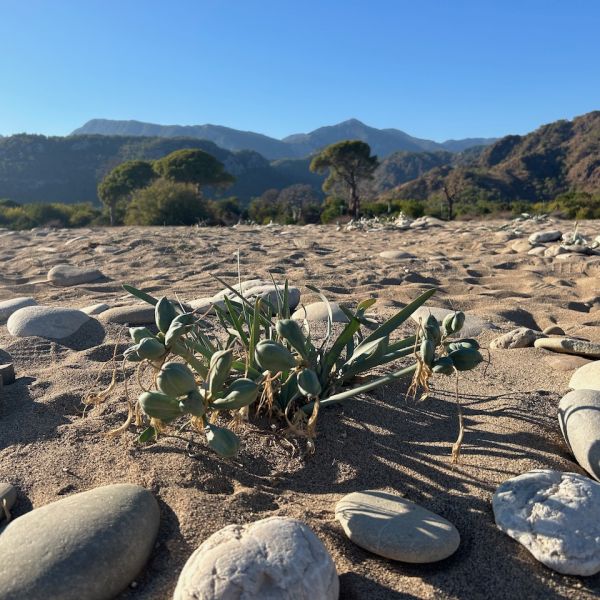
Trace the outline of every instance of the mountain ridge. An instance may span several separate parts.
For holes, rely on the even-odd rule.
[[[250,131],[243,131],[219,125],[208,124],[200,125],[163,125],[133,120],[92,119],[73,131],[70,135],[117,135],[151,137],[189,137],[208,140],[229,151],[252,150],[270,160],[300,158],[306,158],[329,144],[348,139],[359,139],[368,143],[374,153],[382,159],[397,151],[412,151],[417,152],[443,150],[458,152],[474,146],[485,145],[495,142],[498,138],[467,138],[463,140],[450,140],[440,143],[430,140],[414,137],[398,129],[391,128],[379,129],[367,125],[357,119],[349,119],[336,124],[318,128],[310,132],[292,134],[280,139]]]

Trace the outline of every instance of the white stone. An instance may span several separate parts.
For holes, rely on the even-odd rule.
[[[111,308],[99,314],[99,319],[105,322],[132,325],[147,325],[155,322],[155,310],[153,306],[147,303],[141,304],[135,305],[123,306]]]
[[[586,364],[586,365],[579,367],[572,376],[569,383],[569,387],[576,390],[579,389],[583,389],[600,391],[600,361],[597,360]]]
[[[99,270],[91,268],[84,268],[76,267],[69,265],[64,264],[53,267],[48,273],[47,279],[56,286],[70,286],[92,282],[104,276]]]
[[[59,307],[29,306],[20,309],[13,313],[8,320],[7,325],[8,332],[13,336],[20,337],[36,336],[53,339],[60,339],[70,336],[79,330],[81,326],[89,320],[89,316],[79,310]]]
[[[18,297],[0,302],[0,322],[4,323],[15,311],[21,308],[29,306],[33,306],[38,305],[34,298],[30,297]]]
[[[548,567],[560,573],[575,575],[592,575],[600,571],[600,485],[582,475],[548,470],[534,470],[504,482],[497,488],[492,501],[496,523],[499,528],[527,548],[536,559]]]
[[[245,525],[230,525],[212,535],[190,556],[181,573],[172,600],[337,600],[339,595],[339,581],[333,561],[322,543],[304,523],[296,520],[278,517],[273,517]]]
[[[549,231],[535,232],[529,236],[528,240],[533,246],[533,244],[550,242],[560,240],[562,237],[562,232],[555,230],[547,230]]]
[[[341,524],[346,534],[353,542],[371,552],[390,559],[411,563],[425,563],[443,560],[455,552],[460,543],[460,536],[454,525],[436,514],[402,497],[377,490],[350,493],[338,502],[335,509],[335,517]]]
[[[600,481],[600,391],[579,389],[569,392],[560,400],[558,416],[560,427],[567,444],[580,465],[594,477]]]
[[[490,348],[495,349],[512,349],[529,347],[533,346],[535,340],[539,338],[542,334],[533,330],[523,327],[521,327],[505,334],[493,340],[490,344]]]
[[[31,511],[9,523],[0,536],[0,597],[4,600],[109,600],[115,598],[140,572],[153,549],[158,530],[160,513],[158,505],[152,494],[143,488],[128,483],[106,486],[70,496]]]
[[[5,482],[0,482],[0,523],[1,525],[4,518],[5,520],[8,514],[10,517],[10,510],[14,504],[17,498],[17,492],[15,488],[9,483]]]
[[[383,251],[378,256],[387,260],[404,260],[417,258],[415,256],[409,253],[395,250],[389,250]]]
[[[241,285],[237,284],[232,287],[243,295],[243,297],[252,302],[257,298],[261,298],[266,300],[276,308],[278,304],[278,297],[280,298],[284,290],[284,284],[278,283],[276,287],[272,282],[256,279],[242,282]],[[241,299],[233,292],[227,288],[214,295],[211,299],[212,304],[219,303],[222,305],[222,301],[224,297],[239,301]],[[300,290],[293,286],[288,286],[288,300],[291,311],[300,303]]]
[[[327,322],[328,318],[328,311],[326,303],[321,301],[312,303],[298,309],[292,314],[292,319],[298,320],[302,320],[306,319],[310,322],[315,322],[319,321],[323,322]],[[331,310],[332,310],[333,322],[337,322],[344,323],[348,322],[348,318],[336,302],[330,302]]]

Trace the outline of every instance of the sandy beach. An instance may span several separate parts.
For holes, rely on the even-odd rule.
[[[116,390],[101,406],[85,407],[82,399],[110,383],[110,371],[102,366],[127,345],[125,326],[105,321],[100,313],[69,338],[57,341],[34,337],[14,337],[0,324],[0,351],[11,355],[18,380],[0,390],[0,481],[10,481],[19,491],[13,517],[74,493],[117,482],[134,482],[152,491],[160,503],[161,523],[156,548],[135,586],[123,593],[119,599],[152,600],[171,598],[182,565],[202,541],[227,524],[249,522],[275,515],[303,519],[324,543],[334,559],[340,579],[340,599],[564,598],[589,599],[600,596],[600,575],[588,577],[563,576],[539,564],[525,548],[495,527],[491,504],[492,492],[505,480],[535,468],[585,473],[575,462],[562,438],[557,418],[557,407],[575,368],[561,355],[533,347],[492,351],[490,364],[460,375],[459,396],[467,427],[459,465],[452,465],[450,451],[458,433],[454,378],[436,377],[429,397],[421,401],[405,396],[409,381],[390,385],[321,411],[314,455],[304,455],[304,443],[271,435],[264,421],[247,425],[239,457],[223,461],[200,444],[188,446],[186,440],[166,436],[148,447],[137,444],[135,427],[115,438],[105,434],[123,423],[128,412],[122,375]],[[522,326],[538,330],[557,324],[568,334],[600,343],[600,256],[571,254],[567,258],[531,255],[525,242],[531,233],[548,229],[573,230],[574,222],[490,220],[452,223],[409,230],[377,228],[348,231],[334,225],[215,228],[117,228],[0,232],[0,301],[30,295],[41,305],[80,308],[104,302],[112,307],[137,303],[120,287],[125,283],[187,302],[212,295],[223,288],[211,275],[236,283],[238,250],[243,279],[287,279],[301,290],[304,305],[319,298],[304,286],[314,284],[331,300],[352,307],[368,297],[378,298],[371,311],[378,320],[389,316],[430,287],[439,289],[427,306],[459,309],[488,323],[478,338],[483,348],[501,334]],[[334,504],[348,492],[377,488],[403,495],[451,521],[461,534],[459,551],[445,561],[419,566],[384,560],[351,543],[334,517]],[[47,272],[58,263],[97,268],[106,277],[86,284],[58,288],[47,281]],[[600,234],[599,221],[580,222],[578,230],[591,239]],[[414,257],[383,259],[379,253],[393,249]],[[414,322],[402,326],[407,335],[414,331]]]

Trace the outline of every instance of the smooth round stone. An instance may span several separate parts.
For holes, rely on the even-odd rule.
[[[19,297],[13,299],[7,300],[0,302],[0,322],[4,323],[11,315],[19,309],[25,307],[38,305],[34,298],[30,297]]]
[[[0,364],[0,380],[3,385],[9,385],[15,382],[15,372],[13,363],[9,363],[5,364]]]
[[[103,313],[111,307],[107,304],[103,303],[98,304],[92,305],[82,308],[81,311],[89,315],[97,315]]]
[[[574,575],[593,575],[600,571],[600,485],[587,477],[574,473],[567,473],[550,470],[534,470],[503,482],[497,489],[492,501],[496,524],[500,529],[519,542],[541,563],[560,573]]]
[[[528,241],[532,244],[551,242],[560,240],[562,237],[562,232],[555,230],[548,230],[550,231],[535,232],[529,236]]]
[[[549,350],[554,352],[563,353],[581,356],[589,358],[600,358],[600,344],[574,338],[541,338],[535,341],[534,347]]]
[[[531,245],[529,241],[521,239],[514,242],[510,247],[514,252],[521,253],[526,253],[531,249]]]
[[[349,538],[356,544],[369,551],[389,559],[410,563],[428,563],[445,559],[456,551],[460,543],[460,535],[453,524],[436,514],[414,503],[399,496],[376,490],[370,490],[350,494],[341,499],[335,507],[335,515]]]
[[[36,509],[12,521],[0,535],[0,554],[2,561],[0,572],[0,599],[47,600],[51,599],[70,600],[110,600],[127,587],[143,568],[152,551],[158,530],[160,514],[158,504],[150,492],[136,485],[120,484],[97,488],[87,492],[76,494]]]
[[[332,559],[324,546],[308,526],[297,520],[278,517],[273,517],[245,525],[230,525],[213,534],[190,556],[181,573],[172,600],[337,600],[339,595],[339,579]]]
[[[0,522],[6,518],[6,512],[10,510],[16,501],[17,497],[17,492],[15,488],[10,484],[6,482],[0,482]],[[1,589],[0,592],[1,595]]]
[[[519,348],[532,347],[536,339],[541,335],[539,331],[537,332],[527,328],[522,327],[507,333],[493,340],[490,344],[490,348],[495,349],[514,349]]]
[[[572,376],[569,383],[569,387],[576,390],[580,389],[600,391],[600,361],[596,360],[579,367]]]
[[[327,322],[329,315],[326,302],[314,302],[298,309],[292,314],[292,319],[299,320],[305,320],[316,322]],[[345,323],[348,322],[348,318],[336,302],[330,302],[331,310],[332,310],[333,322]]]
[[[409,253],[405,252],[392,250],[387,250],[389,251],[384,251],[379,254],[380,257],[389,260],[404,260],[417,258],[415,256]]]
[[[590,363],[590,360],[579,356],[563,354],[550,354],[543,356],[544,362],[557,371],[572,371]]]
[[[596,479],[600,480],[600,391],[593,390],[577,389],[566,394],[559,403],[558,419],[564,439],[581,467],[582,467]]]
[[[155,323],[155,310],[152,305],[145,303],[143,304],[117,307],[111,308],[101,313],[99,317],[103,322],[134,325],[145,325]]]
[[[30,306],[18,310],[12,314],[7,323],[7,328],[10,334],[17,337],[37,336],[52,339],[60,339],[70,336],[79,330],[81,326],[89,320],[89,316],[78,310],[66,308],[39,306]]]
[[[545,328],[542,333],[546,335],[559,335],[564,336],[566,335],[563,329],[557,325],[552,325]]]
[[[103,277],[103,274],[97,269],[75,267],[70,265],[62,264],[54,267],[49,271],[47,277],[48,281],[58,286],[70,286],[92,282]]]
[[[473,315],[465,314],[465,321],[462,329],[451,337],[476,337],[484,330],[494,330],[498,328],[492,324],[487,322],[480,318]],[[412,320],[418,323],[420,319],[425,322],[431,313],[438,321],[441,324],[444,318],[449,314],[454,314],[456,311],[449,309],[437,307],[420,306],[411,316]]]
[[[240,291],[242,296],[252,302],[257,298],[261,298],[267,301],[275,307],[278,305],[278,300],[283,292],[284,288],[284,284],[278,284],[275,286],[272,282],[256,279],[246,281],[236,285],[232,286],[235,290]],[[293,310],[300,303],[300,289],[289,285],[288,290],[289,295],[288,300],[290,309]],[[211,299],[213,304],[223,300],[224,297],[240,301],[239,297],[227,288],[214,295]]]

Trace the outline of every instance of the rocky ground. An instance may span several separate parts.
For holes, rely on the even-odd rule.
[[[5,383],[0,392],[0,480],[17,488],[12,518],[74,494],[115,483],[134,483],[151,491],[161,509],[158,536],[145,567],[119,599],[171,598],[183,565],[198,546],[223,527],[276,516],[300,519],[317,535],[333,559],[339,576],[340,598],[596,598],[600,593],[600,576],[563,575],[541,564],[528,550],[496,526],[491,498],[500,483],[537,468],[577,473],[592,481],[565,443],[558,418],[559,404],[576,369],[593,363],[600,339],[600,256],[591,246],[600,232],[600,222],[582,222],[578,230],[589,244],[540,237],[539,233],[574,231],[574,223],[531,220],[439,223],[425,220],[420,228],[388,227],[373,223],[338,229],[334,226],[203,228],[129,228],[0,232],[0,324],[18,307],[27,305],[86,310],[90,318],[27,307],[0,328],[0,364],[14,364],[16,382],[1,370]],[[123,292],[123,283],[190,302],[212,296],[223,287],[211,275],[237,282],[238,258],[243,279],[287,279],[299,288],[304,305],[319,299],[304,286],[317,285],[331,300],[351,307],[364,298],[375,297],[374,316],[383,320],[431,286],[439,289],[427,306],[466,311],[471,331],[483,347],[518,328],[532,330],[493,344],[490,364],[460,375],[459,397],[465,417],[466,430],[460,463],[452,464],[449,453],[458,433],[454,379],[437,377],[428,399],[417,401],[406,396],[406,383],[393,384],[321,412],[315,454],[304,455],[305,444],[270,435],[266,423],[248,425],[239,457],[221,461],[202,445],[187,447],[187,439],[165,437],[150,446],[137,445],[134,428],[115,438],[105,434],[125,421],[127,409],[123,379],[104,404],[87,409],[81,400],[110,382],[110,373],[102,366],[127,345],[124,323],[148,320],[148,310]],[[373,489],[415,502],[456,527],[461,543],[449,558],[426,564],[410,564],[383,558],[350,542],[336,513],[336,504],[349,493]],[[579,338],[575,350],[560,346],[562,337]],[[415,322],[404,324],[404,333],[414,332]],[[600,560],[600,536],[596,540],[595,556]],[[58,509],[56,519],[70,519]]]

